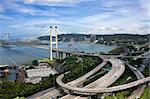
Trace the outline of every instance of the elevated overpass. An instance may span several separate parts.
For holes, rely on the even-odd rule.
[[[112,64],[112,69],[106,74],[102,77],[93,82],[88,85],[82,88],[88,88],[88,89],[92,88],[93,89],[102,88],[106,88],[116,81],[123,73],[125,69],[125,67],[123,63],[118,59],[108,59],[108,62],[109,60]],[[64,99],[69,99],[69,97],[73,96],[72,97],[71,99],[73,99],[74,96],[72,95],[68,95],[61,98]],[[83,98],[84,97],[77,96],[76,98],[81,99],[79,98]]]
[[[132,92],[130,96],[129,95],[128,99],[136,99],[140,98],[140,97],[144,91],[144,90],[146,86],[145,84],[140,86],[138,87],[140,88],[138,88]],[[137,79],[141,79],[145,78],[143,74],[137,69],[129,64],[128,63],[129,68],[133,71],[137,78]]]
[[[147,82],[150,82],[150,77],[148,77],[135,81],[134,81],[130,83],[125,84],[117,86],[105,88],[99,88],[95,89],[89,88],[91,89],[87,88],[83,88],[75,87],[67,85],[66,84],[62,82],[62,80],[64,76],[64,74],[62,74],[56,78],[56,80],[58,84],[59,85],[63,88],[71,91],[77,92],[79,94],[83,94],[83,96],[85,92],[86,94],[89,93],[89,95],[98,93],[102,93],[113,92],[122,90],[134,87]]]
[[[81,86],[85,80],[91,76],[95,73],[97,72],[103,67],[107,64],[107,60],[104,60],[104,61],[92,70],[84,75],[68,83],[67,84],[67,85],[74,86]]]

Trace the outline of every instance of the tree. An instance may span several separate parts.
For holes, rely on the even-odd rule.
[[[38,61],[37,60],[33,60],[32,62],[33,63],[31,64],[36,66],[38,63]]]

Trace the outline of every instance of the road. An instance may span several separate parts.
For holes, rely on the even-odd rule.
[[[107,60],[102,60],[104,61],[92,70],[84,75],[80,77],[75,80],[71,81],[72,82],[67,83],[67,85],[74,86],[81,86],[85,80],[91,76],[95,73],[97,72],[103,67],[107,64]]]
[[[80,77],[75,80],[68,83],[68,85],[73,85],[74,83],[75,86],[79,86],[89,77],[98,71],[104,66],[107,64],[107,60],[104,60],[104,61],[92,70],[86,74]],[[60,95],[61,95],[59,91],[57,89],[51,88],[49,89],[48,89],[44,91],[40,92],[29,97],[27,98],[30,99],[34,99],[32,98],[36,99],[34,98],[43,99],[44,99],[57,96]]]
[[[150,57],[145,55],[144,57],[144,55],[138,56],[131,56],[117,55],[100,55],[92,53],[88,54],[90,53],[87,53],[75,52],[62,49],[59,49],[53,48],[54,53],[55,52],[59,52],[71,54],[76,55],[83,55],[94,56],[98,56],[104,58],[148,58]],[[44,49],[50,50],[49,49],[49,47],[47,46],[31,46],[34,47]],[[150,53],[150,52],[148,52],[145,54],[149,53]]]
[[[60,91],[57,89],[53,89],[55,90],[50,91],[39,97],[37,98],[40,99],[47,99],[56,98],[56,97],[61,95]]]
[[[51,97],[57,96],[62,94],[58,91],[60,90],[58,90],[54,87],[51,88],[47,89],[43,91],[41,91],[31,96],[27,97],[27,99],[49,99]]]
[[[135,99],[139,98],[140,98],[140,97],[144,91],[144,90],[146,86],[145,84],[141,86],[138,86],[140,87],[136,89],[136,90],[132,92],[130,96],[129,95],[128,99],[133,99],[137,98]],[[139,70],[132,66],[128,64],[129,68],[133,71],[137,78],[138,79],[146,78],[144,76]]]
[[[68,89],[82,94],[85,93],[97,93],[110,92],[122,90],[130,88],[150,81],[150,77],[144,78],[130,83],[122,85],[111,87],[107,88],[103,88],[106,87],[109,83],[110,82],[116,81],[114,80],[116,79],[112,80],[114,79],[108,81],[108,83],[107,84],[103,84],[99,85],[100,86],[95,89],[96,88],[81,88],[75,87],[81,84],[79,83],[78,83],[79,82],[83,80],[83,79],[80,78],[80,79],[72,83],[64,84],[62,81],[63,76],[64,78],[64,74],[63,74],[59,76],[56,80],[59,85],[66,89]],[[66,51],[59,49],[53,49],[53,51],[58,51],[71,54],[80,55],[87,55],[94,56],[105,57],[109,57],[107,58],[112,57],[116,58],[119,57],[123,57],[138,58],[142,58],[143,56],[143,55],[139,57],[140,56],[124,56],[118,55],[120,56],[116,55],[100,55],[92,54],[82,53],[74,52]],[[77,84],[77,85],[74,86],[70,86],[73,85],[75,83],[77,82]],[[118,76],[113,76],[115,77],[111,77],[114,78],[118,78]],[[75,96],[70,95],[72,96],[70,97],[74,97]],[[143,57],[146,58],[150,58],[148,57]],[[42,47],[45,49],[48,49],[46,48]],[[78,97],[75,97],[75,98],[79,98]],[[142,92],[141,90],[140,92]],[[81,99],[81,96],[80,98]]]
[[[124,73],[125,67],[123,63],[118,59],[109,59],[110,63],[111,61],[112,66],[112,70],[108,73],[94,82],[93,83],[88,85],[89,86],[84,87],[87,88],[91,88],[91,86],[92,84],[92,86],[95,85],[94,88],[105,88],[109,86],[113,83]]]
[[[109,60],[112,64],[112,69],[106,74],[102,77],[88,85],[83,88],[94,88],[92,89],[97,88],[105,88],[109,86],[117,80],[123,73],[125,69],[125,67],[122,62],[118,59],[108,59],[108,62]],[[73,99],[74,96],[72,94],[71,96],[69,95],[66,96],[61,98],[64,99],[69,99],[67,98],[71,97],[71,99]],[[84,98],[79,96],[74,98],[80,98],[78,99],[82,98]],[[88,97],[83,97],[86,98]]]
[[[147,82],[150,82],[150,77],[148,77],[135,81],[125,84],[117,86],[105,88],[91,89],[93,88],[87,89],[89,88],[80,88],[67,85],[66,84],[62,82],[62,80],[64,76],[64,74],[62,74],[56,78],[56,81],[58,84],[59,85],[63,88],[69,90],[76,92],[80,93],[78,94],[89,93],[103,93],[118,91],[134,87]]]
[[[89,72],[84,75],[80,77],[75,80],[74,80],[70,82],[66,84],[68,85],[73,86],[81,86],[85,80],[91,76],[95,73],[99,71],[100,69],[106,65],[108,61],[104,59],[102,63]],[[62,99],[70,99],[71,96],[71,99],[72,99],[77,96],[69,95],[65,95],[67,96],[62,97]]]

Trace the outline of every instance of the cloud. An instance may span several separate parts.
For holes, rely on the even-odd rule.
[[[4,11],[3,10],[2,6],[0,4],[0,12]]]
[[[5,24],[11,29],[15,31],[20,31],[20,33],[37,33],[41,30],[42,31],[44,27],[48,27],[51,25],[58,25],[61,31],[64,31],[61,33],[96,33],[105,33],[109,34],[116,33],[148,33],[149,27],[145,25],[150,23],[146,21],[150,18],[148,17],[147,12],[149,8],[149,3],[146,2],[146,0],[5,0],[7,1],[3,1],[2,7],[3,13],[0,14],[1,24]],[[13,20],[9,20],[7,21],[2,19],[11,19]],[[16,19],[12,19],[14,17]],[[4,14],[5,12],[5,15],[1,15]],[[1,5],[0,8],[1,10]]]
[[[19,21],[19,24],[17,21],[15,25],[13,24],[10,25],[11,28],[18,28],[31,29],[41,29],[48,26],[57,24],[61,24],[65,22],[63,22],[58,20],[56,20],[52,18],[51,19],[47,19],[47,20],[44,19],[40,20],[36,19],[31,21],[29,20],[25,20]]]
[[[94,1],[92,0],[23,0],[27,3],[45,3],[52,4],[65,3],[72,4],[81,2]]]
[[[15,18],[11,17],[4,15],[0,15],[0,20],[13,20]]]
[[[79,18],[79,23],[84,23],[93,22],[97,21],[95,22],[99,21],[100,22],[102,20],[104,20],[112,17],[112,14],[108,12],[101,14],[97,14],[89,16],[84,17],[80,19]]]
[[[32,15],[33,16],[57,16],[59,15],[48,10],[43,10],[31,8],[27,8],[21,7],[20,8],[16,8],[16,11],[23,13]]]
[[[150,12],[150,4],[149,0],[139,0],[140,3],[142,8],[144,9],[142,10],[146,10],[145,11],[148,15]]]
[[[19,0],[7,0],[9,1],[5,1],[2,6],[0,4],[0,12],[2,8],[3,9],[8,10],[10,11],[10,10],[14,12],[18,12],[18,15],[20,13],[24,14],[28,14],[34,16],[57,16],[59,15],[55,13],[50,11],[51,10],[43,10],[36,8],[32,6],[28,6],[21,4],[17,2]],[[11,3],[11,7],[10,5]]]
[[[2,6],[0,4],[0,12],[3,12],[4,10]]]

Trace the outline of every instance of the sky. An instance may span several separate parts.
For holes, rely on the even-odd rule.
[[[4,35],[5,32],[9,32],[13,37],[20,38],[28,38],[39,36],[51,26],[58,26],[59,32],[61,34],[72,33],[95,34],[120,34],[124,33],[133,34],[149,34],[150,32],[150,1],[148,0],[0,0],[0,36]]]

